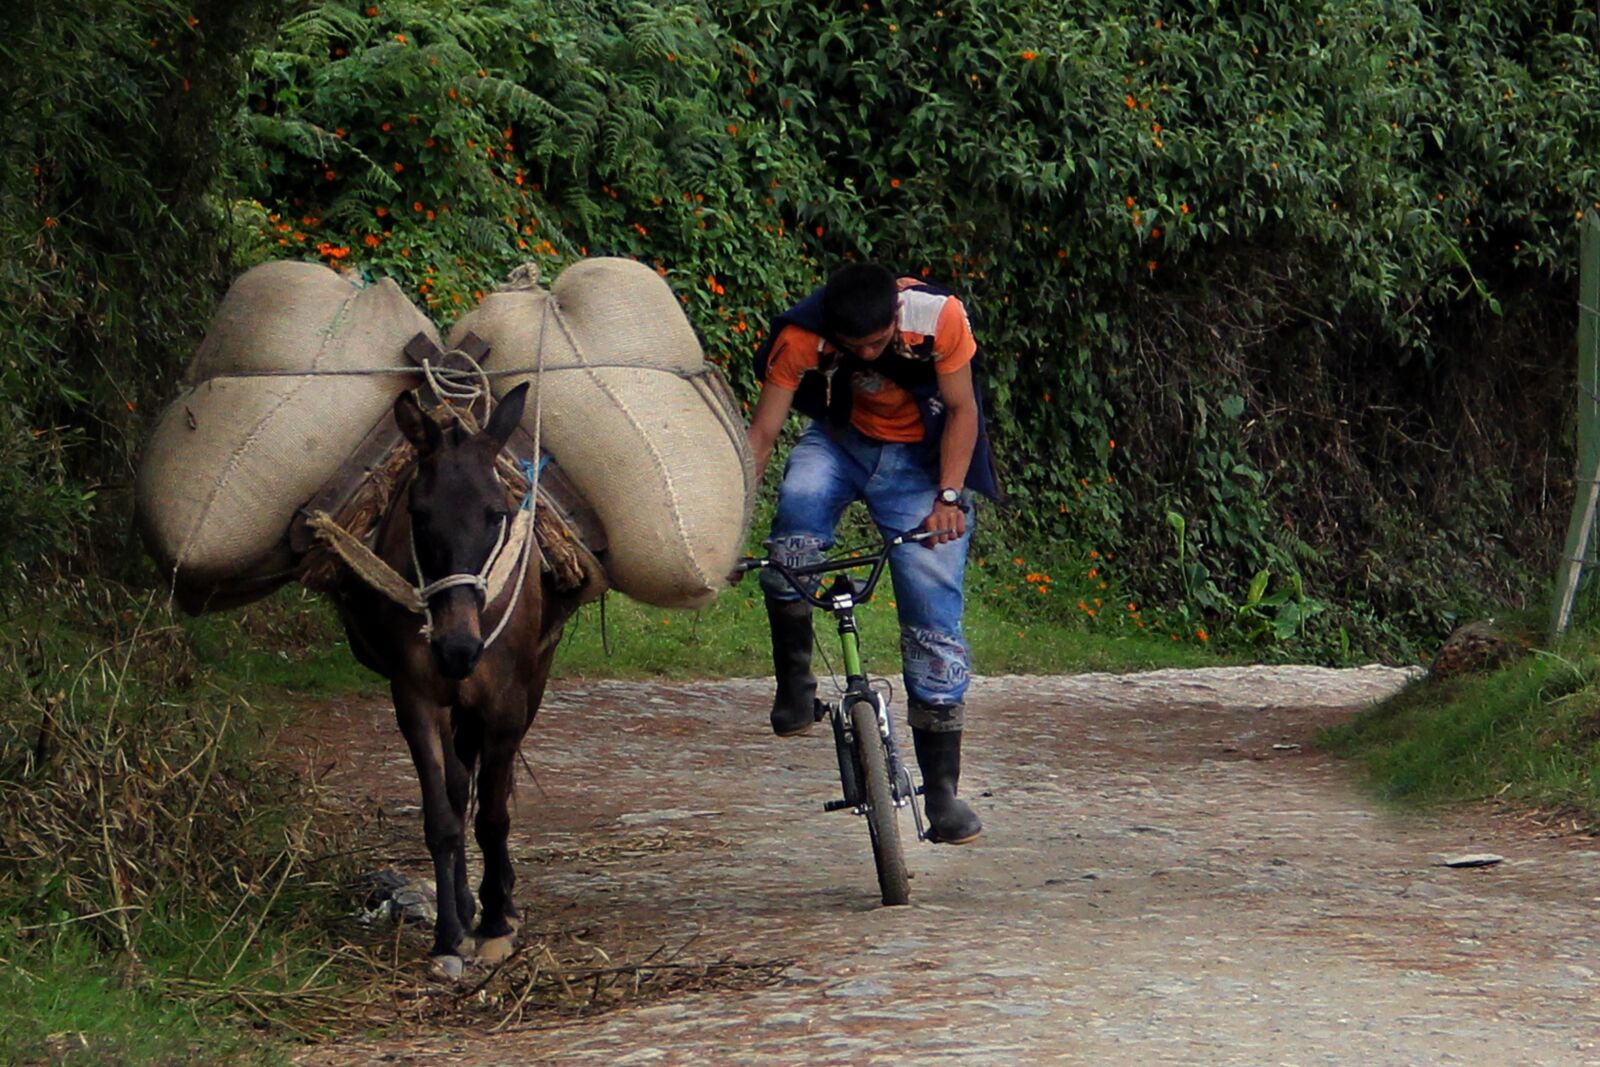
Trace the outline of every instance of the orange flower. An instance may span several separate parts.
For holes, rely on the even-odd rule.
[[[1021,53],[1021,58],[1025,61],[1032,61],[1037,58],[1037,53],[1030,50],[1026,50]]]
[[[1125,204],[1130,210],[1136,206],[1136,201],[1134,197],[1130,196],[1125,199]]]
[[[403,172],[405,168],[403,164],[399,162],[395,162],[393,165],[394,172],[398,174]]]
[[[1136,109],[1138,105],[1134,97],[1130,94],[1125,95],[1125,103],[1128,109]]]
[[[897,178],[894,178],[890,180],[889,184],[891,188],[899,188],[901,185],[901,180]]]
[[[387,208],[380,206],[375,209],[375,215],[381,218],[387,216],[389,212]]]
[[[738,129],[737,125],[729,124],[726,128],[728,135],[735,135],[738,133]]]
[[[379,13],[377,6],[370,6],[366,8],[365,13],[367,17],[376,17]]]
[[[367,234],[364,238],[364,243],[369,247],[376,248],[381,242],[381,238],[374,234]]]
[[[1204,642],[1209,640],[1209,636],[1203,628],[1197,628],[1195,631],[1195,635],[1200,641]]]

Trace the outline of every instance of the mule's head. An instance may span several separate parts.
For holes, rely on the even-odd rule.
[[[520,421],[528,387],[524,383],[501,399],[483,430],[473,435],[456,422],[445,429],[422,409],[412,393],[402,394],[393,407],[398,426],[417,451],[417,472],[410,491],[409,514],[419,588],[455,576],[482,574],[504,533],[509,533],[512,512],[505,490],[496,473],[496,457]],[[485,606],[482,592],[472,584],[460,584],[436,591],[427,599],[432,619],[431,648],[438,668],[447,678],[462,679],[471,673],[484,649],[480,617]]]

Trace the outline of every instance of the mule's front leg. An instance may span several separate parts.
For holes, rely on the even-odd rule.
[[[437,895],[437,918],[431,956],[459,956],[466,934],[458,892],[458,874],[464,863],[464,818],[452,800],[451,792],[465,793],[466,774],[449,740],[449,711],[443,706],[416,693],[397,680],[392,687],[399,727],[407,743],[417,773],[422,796],[425,841],[433,862]],[[451,788],[453,778],[458,789]]]
[[[512,899],[515,877],[509,854],[508,839],[511,820],[509,806],[515,769],[515,758],[523,732],[520,726],[517,730],[489,733],[481,758],[475,835],[483,857],[483,876],[479,892],[482,909],[477,935],[481,942],[508,937],[515,931],[512,922],[516,914]]]
[[[515,763],[520,745],[540,706],[555,653],[555,645],[552,641],[534,664],[520,691],[502,692],[491,715],[486,717],[487,727],[481,756],[475,832],[484,863],[480,895],[483,910],[477,932],[481,944],[494,944],[490,951],[509,951],[509,937],[514,933],[518,915],[513,896],[515,874],[509,854],[510,802],[514,792]]]

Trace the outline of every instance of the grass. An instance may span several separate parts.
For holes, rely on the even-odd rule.
[[[201,1048],[210,1060],[238,1058],[244,1038],[229,1026],[203,1020],[188,1004],[165,997],[158,989],[125,983],[106,962],[96,940],[64,927],[47,939],[6,953],[5,966],[0,968],[0,1045],[10,1063],[78,1064],[199,1062]]]
[[[659,610],[619,596],[609,596],[603,611],[598,604],[586,606],[570,624],[553,671],[556,677],[685,679],[764,676],[771,672],[770,640],[762,597],[753,578],[698,612]],[[965,622],[976,671],[980,674],[1122,672],[1163,667],[1216,665],[1221,661],[1215,653],[1195,645],[1137,633],[1097,632],[1083,625],[1025,613],[1007,599],[977,598],[970,602]],[[873,674],[897,674],[900,668],[898,625],[892,597],[885,592],[857,609],[865,663]],[[832,621],[818,613],[814,627],[824,655],[837,660],[837,642]]]
[[[1330,752],[1361,761],[1374,788],[1383,796],[1404,804],[1423,805],[1499,799],[1526,808],[1564,812],[1590,825],[1600,824],[1600,630],[1572,634],[1552,650],[1535,649],[1497,670],[1438,680],[1421,680],[1344,725],[1327,731],[1321,741]]]
[[[364,683],[321,637],[328,621],[289,595],[224,618],[175,619],[154,595],[105,583],[60,584],[39,608],[13,610],[0,640],[0,936],[0,1063],[148,1063],[282,1060],[256,1037],[298,1034],[349,1007],[339,940],[332,933],[347,902],[337,887],[347,872],[348,824],[317,789],[272,763],[278,732],[290,719],[291,687],[327,695]]]
[[[1168,625],[1127,600],[1103,574],[1097,553],[1072,560],[1069,552],[1047,561],[994,557],[975,548],[967,570],[965,628],[978,675],[1110,672],[1215,665],[1226,660],[1193,632]],[[656,609],[613,594],[601,605],[587,605],[569,625],[553,669],[556,677],[668,678],[675,679],[764,676],[771,672],[770,640],[762,597],[755,575],[747,575],[741,584],[725,592],[708,607],[694,612]],[[887,575],[871,602],[857,608],[865,664],[871,673],[893,675],[900,670],[898,626],[893,593]],[[833,623],[818,613],[815,625],[824,656],[837,657]],[[871,545],[873,537],[848,517],[840,535],[840,544]]]

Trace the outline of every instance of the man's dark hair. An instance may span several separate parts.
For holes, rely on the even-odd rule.
[[[852,264],[841,268],[831,275],[824,288],[823,303],[824,328],[832,338],[866,338],[896,321],[898,294],[895,275],[883,267],[875,264]]]

